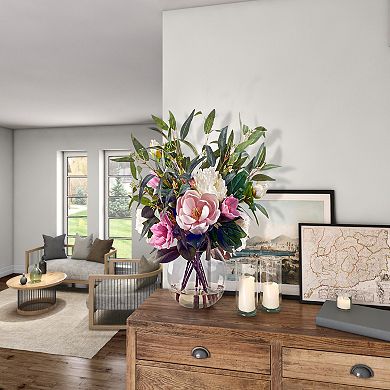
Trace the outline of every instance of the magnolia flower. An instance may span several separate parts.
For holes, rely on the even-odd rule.
[[[214,167],[209,167],[211,168],[200,169],[194,174],[194,178],[197,191],[202,195],[205,194],[214,194],[220,202],[225,198],[227,193],[227,189],[224,181],[220,173],[216,171]]]
[[[242,238],[241,239],[242,244],[241,247],[237,248],[237,251],[240,251],[246,248],[246,243],[249,237],[250,218],[249,217],[246,213],[241,213],[240,216],[242,218],[240,218],[235,221],[237,225],[241,227],[246,234],[246,237]]]
[[[225,217],[231,220],[236,218],[240,216],[240,214],[238,210],[237,209],[239,200],[232,195],[231,195],[222,201],[221,206],[221,214]]]
[[[158,186],[160,181],[160,178],[158,176],[157,177],[153,171],[149,172],[155,176],[149,180],[147,184],[148,187],[155,189],[157,189]]]
[[[259,199],[263,198],[266,193],[268,189],[268,184],[263,182],[253,182],[253,194],[254,198]]]
[[[169,249],[172,245],[174,241],[173,228],[173,224],[170,220],[167,214],[162,214],[160,217],[160,221],[152,226],[150,230],[153,234],[151,238],[149,239],[149,243],[158,249]]]
[[[136,211],[136,231],[140,234],[142,234],[142,231],[144,227],[143,223],[147,220],[146,218],[142,217],[142,209],[139,209],[139,207]]]
[[[220,216],[219,203],[216,195],[208,193],[201,195],[196,190],[187,190],[183,196],[179,197],[176,208],[177,215],[176,220],[180,228],[186,231],[189,231],[194,234],[202,234],[206,232],[209,226],[215,224]]]

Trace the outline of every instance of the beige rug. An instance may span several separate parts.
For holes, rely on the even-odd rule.
[[[91,359],[115,334],[115,331],[90,331],[88,327],[88,310],[86,305],[87,293],[77,292],[57,291],[57,305],[52,311],[36,316],[24,316],[16,314],[17,290],[7,289],[0,292],[0,348],[7,348],[69,356],[73,356]]]

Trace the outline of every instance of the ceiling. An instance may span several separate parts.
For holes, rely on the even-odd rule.
[[[235,0],[44,0],[0,0],[0,126],[13,129],[22,128],[141,123],[148,122],[151,113],[160,114],[162,103],[162,10],[168,10],[215,4],[239,2]]]

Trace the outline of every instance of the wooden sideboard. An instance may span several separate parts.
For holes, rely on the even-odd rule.
[[[167,290],[159,290],[146,300],[128,319],[127,334],[127,390],[166,389],[206,389],[210,390],[273,389],[301,390],[310,389],[340,389],[344,390],[359,389],[390,389],[390,343],[316,326],[315,317],[321,306],[302,304],[284,299],[281,312],[277,314],[258,313],[254,318],[242,318],[235,313],[235,297],[225,296],[213,308],[197,311],[181,307],[174,301]],[[351,374],[351,368],[357,365],[370,366],[374,375],[369,378],[360,378]]]

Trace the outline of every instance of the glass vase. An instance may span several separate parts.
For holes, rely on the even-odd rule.
[[[256,315],[258,303],[258,293],[259,267],[258,259],[247,257],[239,257],[235,259],[236,285],[236,302],[238,314],[245,317],[252,317]]]
[[[181,257],[169,263],[167,267],[167,279],[170,291],[175,300],[183,307],[195,309],[202,309],[207,308],[215,304],[222,296],[225,288],[226,268],[225,262],[214,258],[207,259],[205,253],[198,252],[192,260],[187,260]]]
[[[281,258],[275,257],[263,257],[260,259],[261,277],[261,306],[263,311],[271,313],[279,312],[280,308],[282,295],[281,291],[282,283],[282,262]]]
[[[30,272],[30,283],[38,283],[41,281],[42,277],[42,273],[38,265],[39,264],[35,264],[31,267]]]

